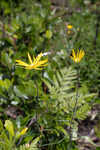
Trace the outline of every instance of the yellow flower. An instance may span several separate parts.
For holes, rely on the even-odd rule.
[[[68,30],[69,29],[72,29],[74,27],[71,25],[67,25]]]
[[[47,39],[51,39],[52,35],[52,32],[49,30],[47,30],[45,34],[45,36]]]
[[[27,132],[28,128],[26,126],[21,132],[17,132],[16,135],[17,140],[19,138]]]
[[[20,133],[20,135],[24,135],[28,129],[26,126]]]
[[[28,64],[20,60],[16,60],[17,64],[18,65],[22,66],[26,69],[32,70],[33,69],[38,70],[42,70],[44,66],[48,66],[47,65],[46,63],[48,62],[48,59],[42,60],[40,60],[43,55],[41,52],[36,58],[33,56],[33,61],[32,59],[29,53],[28,52],[28,57],[30,64]]]
[[[79,49],[77,53],[76,54],[73,48],[72,52],[72,54],[71,58],[74,62],[79,63],[84,56],[85,54],[84,50],[80,50],[79,52]]]
[[[69,34],[71,34],[71,31],[69,30],[66,32]]]

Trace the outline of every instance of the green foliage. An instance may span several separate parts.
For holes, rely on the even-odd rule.
[[[90,9],[87,4],[84,9],[84,7],[80,8],[82,9],[79,14],[78,10],[77,12],[76,10],[72,15],[67,18],[67,20],[72,26],[73,24],[72,34],[66,36],[67,38],[66,46],[68,41],[69,44],[67,45],[70,46],[66,49],[69,49],[70,52],[68,53],[71,53],[72,48],[77,49],[84,49],[85,53],[85,56],[80,65],[80,74],[82,81],[83,82],[84,82],[90,91],[98,92],[99,86],[100,85],[99,83],[100,73],[99,75],[100,69],[98,61],[100,58],[99,48],[100,49],[99,41],[100,43],[99,38],[100,30],[98,21],[99,13],[99,6],[97,5],[95,5],[95,1],[94,0],[94,5],[91,4],[91,9]],[[97,10],[98,13],[93,13]],[[96,33],[96,30],[98,30],[98,33]],[[81,2],[83,2],[82,0]],[[98,24],[98,28],[97,26]],[[89,36],[86,36],[87,35]]]
[[[75,95],[75,94],[72,90],[73,87],[74,89],[73,84],[73,82],[72,82],[75,78],[76,80],[76,72],[70,68],[68,70],[65,68],[59,72],[55,72],[57,73],[53,76],[53,80],[51,84],[49,82],[45,81],[45,82],[47,85],[49,89],[50,93],[50,97],[52,102],[50,103],[55,102],[54,105],[54,110],[55,112],[57,108],[57,110],[59,109],[67,113],[68,111],[69,113],[68,109],[69,105],[68,107],[69,100],[71,97]]]
[[[25,134],[25,130],[22,134],[23,129],[22,131],[18,133],[17,131],[15,134],[14,129],[14,127],[12,122],[10,120],[6,120],[5,122],[5,126],[6,130],[3,128],[3,125],[0,119],[0,150],[7,150],[5,149],[10,150],[39,150],[37,146],[37,144],[39,141],[41,137],[38,137],[34,139],[31,143],[31,144],[20,145],[19,149],[18,147],[17,149],[16,142],[20,137],[21,136]],[[7,129],[8,133],[6,132]],[[17,135],[20,134],[20,136]]]
[[[46,51],[51,50],[53,46],[56,42],[57,37],[55,33],[54,34],[55,27],[58,23],[59,25],[61,21],[62,20],[58,18],[54,18],[55,13],[52,13],[50,7],[50,1],[48,0],[45,2],[41,0],[41,2],[33,0],[35,1],[30,0],[30,3],[26,0],[21,1],[14,2],[16,1],[8,1],[2,0],[1,4],[2,10],[2,12],[4,15],[3,21],[0,22],[0,54],[1,52],[0,59],[0,95],[1,100],[0,103],[1,105],[5,104],[7,105],[5,106],[14,104],[17,105],[23,105],[23,101],[26,105],[27,101],[27,99],[32,99],[29,101],[35,101],[36,99],[36,85],[34,79],[37,79],[37,82],[41,82],[40,81],[41,72],[35,73],[37,72],[33,71],[30,73],[28,71],[24,71],[24,74],[22,68],[15,67],[15,60],[18,59],[22,59],[26,61],[27,57],[27,53],[30,52],[31,55],[37,56],[38,53]],[[9,15],[5,13],[6,9],[10,8],[8,9],[10,9]],[[39,89],[41,89],[41,83],[39,83]],[[8,5],[5,8],[4,5]],[[39,90],[39,91],[41,95],[41,90]]]
[[[46,125],[44,121],[45,128],[53,128],[56,130],[52,131],[51,129],[52,133],[56,131],[57,137],[58,135],[60,139],[61,134],[63,133],[65,137],[65,142],[68,146],[69,135],[67,131],[68,130],[65,130],[66,125],[67,127],[71,125],[72,139],[75,140],[78,138],[77,131],[78,133],[78,120],[83,120],[87,117],[89,110],[90,112],[91,107],[90,103],[92,98],[96,95],[87,93],[88,92],[84,90],[84,87],[80,87],[79,90],[78,100],[76,112],[75,116],[74,116],[77,121],[75,120],[72,121],[72,125],[71,123],[70,125],[72,117],[74,108],[75,108],[76,98],[76,91],[75,83],[76,85],[76,80],[77,74],[76,76],[76,71],[74,70],[70,67],[71,68],[64,68],[59,71],[58,71],[53,75],[53,79],[49,78],[47,79],[43,79],[43,80],[48,87],[49,88],[49,92],[48,96],[50,100],[49,99],[46,103],[47,110],[46,114],[42,114],[43,119],[40,120],[46,120]],[[59,141],[55,142],[58,143],[59,143]],[[62,146],[62,141],[61,144]],[[40,123],[41,125],[41,122]]]
[[[0,18],[1,16],[0,25],[0,115],[5,123],[5,129],[0,121],[0,145],[1,150],[11,150],[11,146],[15,150],[33,149],[34,150],[42,149],[53,150],[63,150],[67,148],[69,144],[69,127],[72,126],[72,140],[75,141],[78,137],[78,122],[85,119],[88,115],[88,113],[91,109],[91,103],[95,102],[94,95],[96,94],[89,94],[92,92],[90,91],[99,93],[100,83],[99,85],[100,71],[99,63],[100,55],[99,48],[100,50],[100,40],[99,36],[100,30],[98,27],[98,33],[96,38],[96,33],[99,15],[99,9],[98,0],[93,1],[91,0],[77,0],[79,1],[71,0],[69,2],[68,11],[64,8],[60,10],[52,7],[50,0],[21,0],[0,0]],[[28,52],[32,55],[37,56],[41,52],[49,52],[47,56],[49,61],[48,66],[42,71],[34,71],[36,70],[29,71],[15,65],[15,60],[20,59],[26,62]],[[85,49],[85,56],[79,66],[80,72],[80,83],[77,107],[74,118],[71,125],[70,124],[76,100],[76,84],[77,75],[74,64],[70,59],[71,52],[73,48],[76,49]],[[16,132],[18,128],[22,128],[28,124],[32,117],[36,121],[31,125],[27,135],[22,141],[18,148],[16,147],[17,137],[21,138],[21,129]],[[9,109],[10,117],[15,116],[16,120],[12,120],[16,124],[16,128],[8,119],[6,109]],[[69,31],[66,26],[68,24],[72,24],[72,29]],[[75,142],[72,142],[73,146],[73,150],[77,149]],[[98,126],[95,130],[96,135],[98,131]],[[8,106],[14,110],[13,112]],[[70,67],[71,63],[73,67]],[[40,143],[38,143],[41,137]]]
[[[94,127],[95,132],[96,136],[100,138],[100,130],[99,132],[100,124],[100,119]]]
[[[59,111],[62,114],[66,113],[68,115],[66,119],[67,121],[71,118],[69,118],[69,114],[72,113],[75,105],[76,95],[75,88],[76,76],[76,71],[71,68],[63,68],[65,69],[61,69],[60,72],[56,72],[56,73],[53,77],[53,79],[51,83],[46,80],[42,80],[45,82],[49,89],[50,94],[49,95],[51,99],[51,103],[53,107],[52,111],[59,113]],[[78,90],[80,91],[78,97],[78,101],[76,114],[76,118],[79,119],[85,119],[88,113],[87,113],[90,109],[91,108],[89,104],[89,99],[90,99],[96,94],[87,94],[87,92],[84,96],[83,92],[82,87]],[[59,116],[61,114],[57,115]]]
[[[37,145],[38,141],[39,143],[40,137],[38,137],[32,141],[31,144],[26,144],[22,145],[18,148],[14,149],[15,150],[39,150],[38,146]]]
[[[5,149],[11,150],[12,149],[14,145],[13,140],[14,133],[13,126],[12,122],[8,120],[6,120],[5,125],[5,126],[8,131],[9,135],[7,135],[7,134],[4,128],[3,129],[3,125],[0,119],[0,127],[1,125],[0,132],[0,146],[1,150],[7,150]],[[8,126],[9,123],[11,126]]]

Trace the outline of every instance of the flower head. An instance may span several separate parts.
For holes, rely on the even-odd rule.
[[[24,129],[23,128],[21,132],[17,132],[16,135],[17,140],[18,139],[27,132],[28,128],[26,126]]]
[[[44,66],[47,66],[48,59],[42,60],[40,60],[43,55],[41,52],[36,58],[33,56],[33,61],[32,59],[29,53],[28,52],[28,56],[29,62],[31,64],[28,64],[20,60],[16,60],[17,64],[18,65],[22,66],[26,69],[32,70],[33,69],[38,70],[42,70]]]
[[[80,50],[79,52],[79,49],[77,53],[76,54],[73,48],[72,52],[72,54],[71,58],[74,62],[79,63],[84,56],[85,54],[84,50]]]
[[[28,129],[26,126],[20,133],[20,135],[24,135]]]
[[[45,36],[47,39],[51,39],[52,35],[52,31],[48,30],[47,30],[45,34]]]
[[[69,34],[71,34],[71,31],[69,30],[66,32]]]
[[[69,29],[72,29],[74,27],[71,25],[67,25],[68,30]]]

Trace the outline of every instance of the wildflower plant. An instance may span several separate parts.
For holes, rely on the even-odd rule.
[[[73,123],[75,119],[76,115],[78,101],[79,93],[79,89],[78,91],[79,87],[79,65],[77,68],[77,78],[76,89],[76,93],[75,104],[73,109],[72,116],[70,122],[70,140],[69,147],[71,150],[72,145],[73,135],[72,129],[73,131]],[[79,51],[75,53],[75,51],[73,48],[72,52],[72,56],[70,57],[76,64],[77,62],[77,66],[79,62],[80,64],[80,62],[84,56],[85,54],[84,50],[77,50]]]
[[[94,22],[95,19],[98,18],[96,13],[91,13],[92,11],[87,7],[89,11],[86,9],[79,9],[80,13],[78,13],[76,9],[73,9],[73,13],[70,16],[70,7],[68,7],[68,11],[67,15],[61,15],[66,13],[66,8],[62,13],[62,9],[60,15],[58,10],[57,12],[50,4],[50,0],[42,1],[44,0],[38,1],[34,0],[29,1],[25,0],[17,3],[11,0],[11,5],[9,1],[1,0],[2,13],[0,14],[1,18],[0,27],[1,34],[0,35],[1,38],[0,43],[1,50],[0,57],[0,99],[0,107],[2,107],[0,111],[1,117],[4,122],[5,118],[5,114],[10,115],[9,117],[14,118],[14,122],[19,126],[21,124],[25,126],[20,131],[16,132],[10,131],[12,127],[11,123],[7,121],[5,125],[7,135],[11,134],[12,140],[16,135],[16,141],[20,141],[25,132],[27,133],[27,129],[29,128],[28,132],[28,136],[18,145],[18,150],[19,148],[20,144],[24,143],[28,142],[29,147],[33,138],[34,139],[40,134],[44,134],[41,140],[38,144],[41,148],[40,149],[60,150],[64,149],[68,149],[67,145],[71,139],[73,143],[74,135],[72,134],[77,132],[73,132],[76,127],[78,130],[78,126],[75,127],[75,122],[78,125],[78,120],[84,120],[88,114],[87,112],[90,111],[91,107],[90,102],[91,98],[85,98],[86,94],[84,94],[88,92],[88,85],[94,89],[99,89],[99,82],[97,82],[100,76],[98,72],[100,69],[98,61],[99,61],[99,38],[97,38],[96,46],[97,50],[94,51],[93,43],[95,32],[96,23],[99,21]],[[83,50],[78,50],[77,52],[73,49],[71,58],[76,69],[69,69],[69,60],[65,59],[69,56],[69,51],[73,46],[77,48],[78,47],[83,47],[86,49],[87,57],[86,55],[88,61],[83,63],[82,65],[80,64],[83,59],[85,54]],[[26,52],[30,49],[30,51],[34,49],[36,53],[39,53],[41,49],[46,50],[46,53],[41,53],[35,57]],[[3,142],[5,149],[12,150],[14,149],[6,147],[9,136],[6,141],[2,134],[0,146],[2,148]],[[46,67],[48,60],[42,56],[46,56],[47,55],[50,54],[50,64],[47,71],[45,73],[42,69]],[[83,86],[79,86],[80,70],[82,66],[84,68],[81,72],[82,81],[84,81]],[[9,108],[13,108],[16,112],[13,113]],[[17,67],[15,69],[14,64],[16,58],[16,63]],[[41,145],[44,144],[48,146],[42,148]],[[37,143],[33,149],[37,150]],[[7,122],[10,126],[10,129],[8,129]],[[22,68],[26,69],[24,73]],[[30,118],[32,117],[35,124]],[[32,124],[32,128],[28,125]],[[22,58],[26,55],[25,59]],[[95,60],[93,55],[95,54]],[[65,141],[63,139],[65,135]],[[16,111],[17,107],[19,109]],[[95,68],[95,71],[92,69]],[[89,77],[87,80],[87,76]],[[69,132],[69,128],[71,132]],[[8,142],[8,146],[10,145]],[[44,78],[46,81],[45,83]]]

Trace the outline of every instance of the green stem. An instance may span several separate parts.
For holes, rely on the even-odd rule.
[[[37,91],[36,100],[36,105],[37,105],[38,105],[39,93],[38,85],[36,79],[35,82]],[[36,122],[38,119],[38,114],[36,110]],[[38,106],[35,106],[37,107],[38,107]],[[37,109],[38,108],[36,108],[36,109]]]
[[[71,125],[72,125],[75,118],[77,109],[78,99],[78,95],[79,81],[79,65],[77,68],[77,77],[76,90],[76,96],[75,105],[73,109],[72,116],[70,121],[70,132],[69,130],[70,134],[70,141],[69,145],[68,150],[71,150],[72,146],[72,131],[71,133],[72,129],[72,126]]]

